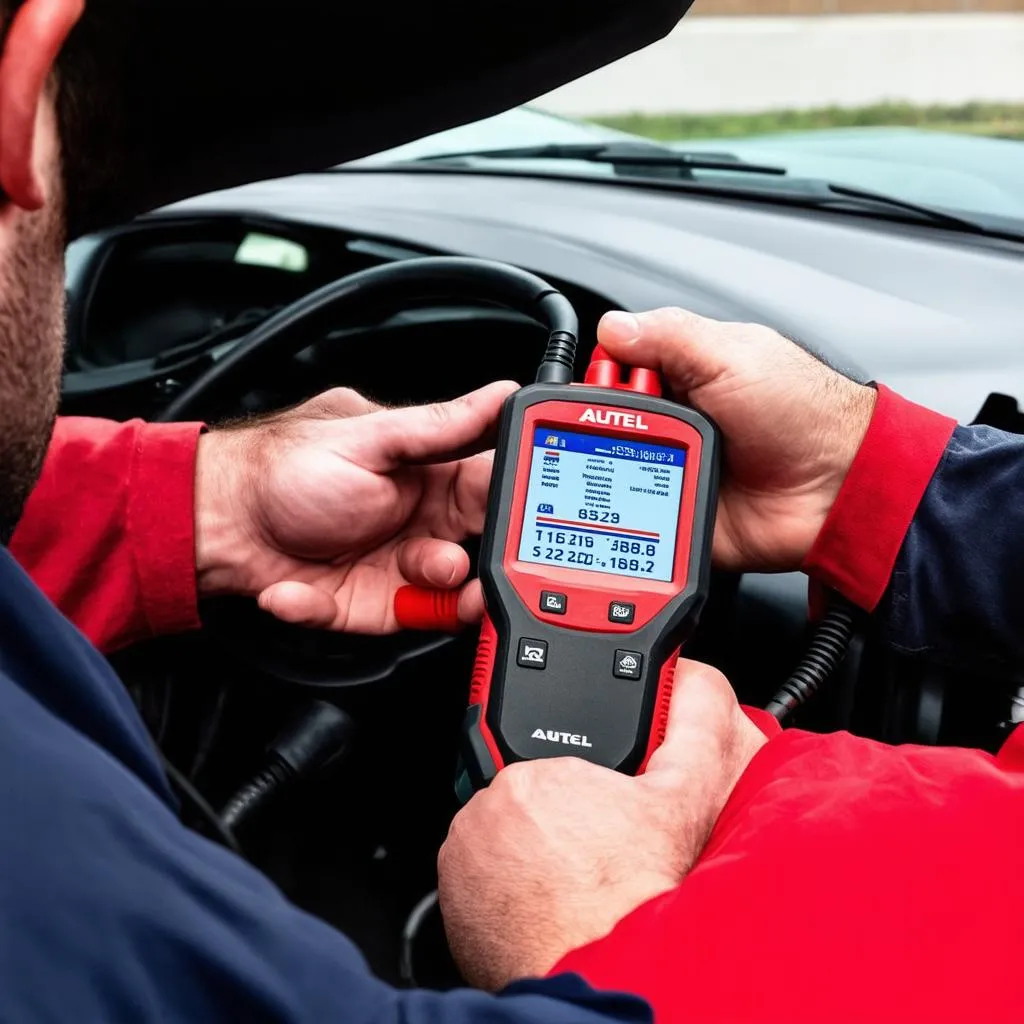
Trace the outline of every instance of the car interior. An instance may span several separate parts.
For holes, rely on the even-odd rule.
[[[342,757],[236,825],[235,836],[245,855],[299,904],[341,928],[359,944],[377,973],[398,982],[444,988],[458,983],[433,900],[436,852],[459,805],[452,784],[476,636],[414,633],[378,638],[330,634],[283,625],[240,598],[206,602],[201,633],[152,641],[113,656],[166,759],[208,805],[221,809],[262,770],[282,723],[323,701],[344,711],[353,727]],[[259,325],[333,281],[435,252],[392,239],[248,215],[146,219],[76,243],[69,255],[69,328],[63,413],[119,418],[163,419],[174,403]],[[403,405],[450,398],[496,379],[531,380],[544,345],[545,329],[521,312],[500,308],[468,291],[444,300],[337,315],[292,346],[298,350],[251,366],[188,413],[210,422],[285,408],[333,386],[352,387],[382,403]],[[792,718],[801,728],[846,729],[892,741],[996,743],[1011,714],[1011,694],[952,673],[926,669],[894,654],[862,623],[845,663],[819,695]],[[794,577],[764,577],[753,587],[736,574],[715,572],[707,608],[686,654],[721,667],[746,703],[763,707],[799,660],[809,635],[805,585]],[[612,298],[568,280],[549,279],[571,302],[579,315],[581,338],[590,338]],[[188,800],[183,809],[189,825],[217,836]]]
[[[751,174],[729,155],[710,156],[712,183],[692,174],[693,157],[617,154],[627,173],[582,174],[479,164],[339,168],[339,164],[513,107],[668,33],[689,6],[681,0],[629,4],[600,0],[585,5],[489,4],[466,23],[471,4],[404,5],[408,19],[367,7],[358,28],[377,44],[349,62],[337,60],[335,39],[353,28],[335,6],[300,0],[288,20],[260,7],[244,27],[212,21],[183,89],[176,62],[193,24],[171,4],[146,5],[127,69],[128,124],[145,125],[126,152],[126,166],[146,168],[95,197],[72,197],[72,243],[67,252],[67,343],[61,413],[127,420],[201,419],[210,424],[287,408],[334,386],[351,387],[384,404],[446,400],[497,379],[532,381],[547,335],[535,318],[468,287],[426,299],[362,303],[301,319],[284,344],[240,360],[250,340],[340,281],[426,256],[467,256],[502,260],[540,276],[567,298],[580,318],[579,380],[600,318],[608,309],[680,304],[712,317],[767,322],[844,371],[867,382],[879,369],[927,401],[916,370],[935,357],[923,378],[960,418],[1019,431],[1017,362],[1006,357],[1020,314],[1022,240],[908,203],[828,187],[743,193]],[[142,643],[111,657],[172,772],[187,825],[239,849],[297,904],[347,933],[386,981],[442,989],[459,984],[436,906],[436,856],[460,804],[453,783],[477,636],[407,631],[387,638],[332,634],[281,624],[243,598],[203,602],[201,631]],[[957,666],[934,666],[892,650],[871,620],[862,619],[839,670],[788,721],[812,731],[847,730],[888,742],[959,743],[993,749],[1024,710],[1024,698],[1009,682]],[[715,572],[701,622],[685,653],[721,668],[746,704],[764,708],[800,661],[812,636],[806,578]],[[329,707],[344,714],[344,740],[318,770],[278,786],[268,760],[290,728]],[[994,353],[985,374],[970,376],[941,353],[976,336]],[[252,73],[254,58],[302,54],[274,75]],[[366,110],[366,80],[382,85],[380,104]],[[200,199],[131,219],[146,210],[193,195]],[[306,17],[332,23],[310,34]],[[299,106],[310,95],[326,98],[321,106]],[[900,332],[897,348],[880,325]]]

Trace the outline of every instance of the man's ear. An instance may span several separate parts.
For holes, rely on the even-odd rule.
[[[85,0],[25,0],[13,18],[0,55],[0,187],[11,202],[25,210],[39,210],[46,202],[44,179],[36,159],[36,132],[37,118],[49,78],[59,53],[72,29],[84,12]]]

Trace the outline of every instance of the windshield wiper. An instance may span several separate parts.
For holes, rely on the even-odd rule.
[[[963,233],[987,235],[999,234],[982,223],[941,209],[872,190],[819,179],[794,177],[783,167],[748,162],[728,152],[673,150],[655,143],[625,141],[596,143],[554,144],[434,154],[414,159],[410,164],[462,164],[474,160],[571,160],[610,165],[619,173],[631,177],[661,177],[657,174],[645,175],[641,171],[659,169],[678,172],[673,177],[685,188],[692,171],[719,171],[787,179],[781,192],[776,191],[781,185],[772,186],[772,193],[795,203],[822,207],[846,202],[866,207],[882,207],[912,215],[920,220]],[[717,189],[719,185],[707,179],[706,184]]]
[[[435,154],[414,159],[413,163],[440,163],[473,160],[570,160],[609,165],[616,168],[662,168],[679,171],[684,174],[692,170],[716,170],[776,176],[784,176],[787,172],[785,168],[746,162],[732,154],[724,152],[677,151],[652,143],[628,142],[553,144]]]
[[[938,226],[944,226],[957,231],[985,234],[991,233],[985,226],[972,220],[932,207],[871,190],[828,182],[824,182],[824,188],[832,195],[865,203],[883,206],[911,213]]]

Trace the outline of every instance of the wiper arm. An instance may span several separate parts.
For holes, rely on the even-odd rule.
[[[412,163],[440,163],[464,161],[473,159],[492,160],[571,160],[610,165],[617,168],[656,167],[677,170],[683,173],[693,170],[716,170],[778,176],[786,175],[786,168],[749,163],[727,152],[676,151],[653,143],[627,142],[604,143],[552,144],[436,154],[417,158]]]
[[[944,226],[954,230],[979,234],[987,234],[991,233],[985,226],[972,220],[932,207],[871,190],[834,183],[826,182],[824,186],[828,193],[841,197],[912,213],[938,226]]]
[[[728,152],[674,150],[654,143],[626,141],[602,143],[553,144],[435,154],[415,159],[412,164],[456,164],[472,160],[571,160],[610,165],[623,175],[630,175],[630,169],[663,169],[677,172],[680,179],[692,178],[691,171],[719,171],[787,179],[774,188],[782,187],[787,198],[810,205],[825,206],[847,200],[866,206],[886,207],[891,210],[905,212],[931,224],[964,233],[990,235],[994,232],[982,223],[933,207],[868,189],[812,178],[795,178],[783,167],[748,162]]]

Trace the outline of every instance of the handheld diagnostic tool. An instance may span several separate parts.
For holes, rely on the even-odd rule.
[[[518,269],[461,261],[493,296],[549,325],[549,341],[535,383],[510,396],[502,410],[479,565],[487,610],[480,635],[461,750],[464,780],[474,789],[486,785],[503,766],[518,760],[573,755],[628,773],[641,772],[664,737],[676,660],[698,617],[707,593],[717,490],[717,429],[698,412],[662,398],[659,376],[650,370],[622,368],[598,346],[582,384],[573,383],[578,324],[573,307],[554,287]],[[405,628],[457,628],[457,593],[424,591],[409,587],[396,594],[395,618]]]
[[[681,645],[693,629],[707,593],[717,488],[716,429],[698,412],[661,398],[657,375],[638,369],[621,380],[621,369],[598,348],[583,385],[538,382],[511,396],[502,413],[480,562],[487,609],[474,666],[462,753],[465,769],[475,789],[487,783],[501,767],[516,760],[573,755],[628,773],[639,773],[664,737],[675,665]]]

